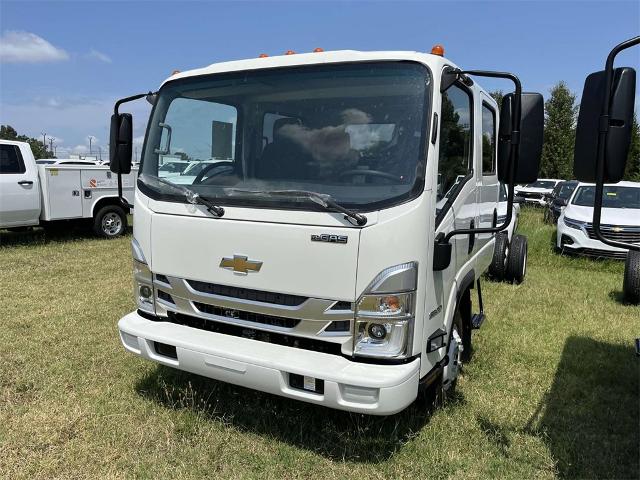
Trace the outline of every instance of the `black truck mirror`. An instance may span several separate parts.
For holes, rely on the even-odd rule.
[[[519,139],[513,137],[513,127],[514,93],[510,93],[504,96],[500,112],[500,121],[498,151],[498,180],[504,183],[509,183],[509,160],[512,140],[518,141],[517,149],[514,184],[525,184],[535,182],[538,177],[542,151],[544,124],[544,104],[542,94],[526,92],[520,95],[520,128]]]
[[[632,67],[614,68],[611,92],[606,92],[606,74],[604,70],[590,74],[585,81],[580,107],[576,132],[574,156],[574,176],[579,180],[585,182],[595,182],[599,143],[600,128],[608,128],[604,137],[604,183],[616,183],[622,179],[624,175],[631,138],[631,131],[635,97],[636,73]],[[609,101],[609,119],[601,118],[604,101]],[[609,125],[600,125],[606,121]]]
[[[118,114],[113,114],[111,118],[110,137],[110,150],[109,155],[110,163],[109,167],[112,172],[118,174],[127,174],[131,173],[132,161],[133,131],[132,120],[132,115],[128,113],[120,113]]]

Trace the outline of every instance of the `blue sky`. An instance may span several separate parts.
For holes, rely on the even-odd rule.
[[[519,75],[526,90],[545,93],[560,79],[579,95],[586,73],[602,68],[606,54],[615,43],[640,33],[640,1],[627,1],[397,2],[245,2],[129,2],[57,1],[41,2],[1,0],[0,7],[0,123],[13,125],[19,132],[37,136],[43,131],[57,138],[58,155],[87,150],[89,134],[95,137],[92,144],[104,148],[108,134],[108,122],[114,99],[154,88],[175,69],[185,70],[220,61],[254,57],[263,52],[275,55],[290,49],[307,52],[318,46],[328,50],[348,49],[369,50],[409,50],[428,51],[435,42],[444,44],[447,56],[462,67],[507,70]],[[143,135],[148,109],[142,101],[133,110],[137,136]],[[640,49],[635,49],[620,56],[620,63],[640,67]],[[502,85],[482,82],[489,89]]]

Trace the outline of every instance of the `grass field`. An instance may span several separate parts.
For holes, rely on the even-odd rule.
[[[540,211],[524,210],[519,229],[529,237],[529,268],[526,282],[519,286],[484,282],[487,321],[474,337],[474,359],[466,365],[456,398],[430,414],[415,407],[390,418],[375,418],[333,411],[219,383],[149,363],[125,352],[117,336],[116,321],[132,308],[130,237],[104,242],[78,230],[45,240],[43,233],[0,233],[0,478],[96,478],[119,477],[164,478],[497,478],[640,478],[639,358],[635,358],[631,341],[640,334],[640,308],[621,304],[622,264],[563,257],[552,252],[553,228],[542,224]]]

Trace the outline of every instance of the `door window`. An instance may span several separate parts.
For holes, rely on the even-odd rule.
[[[25,173],[26,171],[25,165],[18,146],[14,145],[0,145],[0,174],[16,174]]]
[[[441,119],[441,129],[439,149],[438,176],[438,201],[454,196],[457,191],[455,187],[468,175],[473,171],[471,150],[471,97],[468,92],[461,87],[454,84],[442,96]]]
[[[496,141],[495,118],[495,112],[488,104],[483,103],[482,110],[482,163],[483,175],[494,175],[496,172]]]

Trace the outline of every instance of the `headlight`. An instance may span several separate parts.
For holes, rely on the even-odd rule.
[[[134,290],[134,298],[139,309],[151,313],[155,314],[155,307],[153,283],[153,278],[152,273],[149,269],[141,249],[137,241],[133,238],[132,243]]]
[[[572,219],[565,216],[564,219],[564,224],[568,227],[581,230],[585,227],[586,223],[584,222]]]
[[[389,268],[379,274],[356,303],[354,338],[354,355],[372,358],[405,358],[411,354],[411,346],[413,337],[415,308],[415,292],[417,277],[417,263],[408,263]],[[410,289],[409,291],[389,292],[390,289]]]

